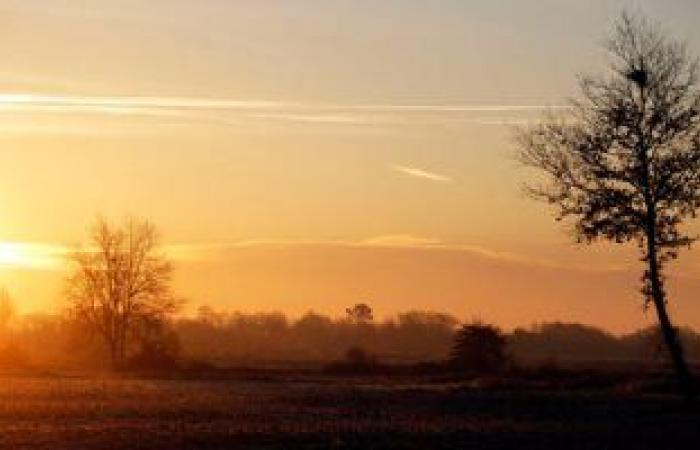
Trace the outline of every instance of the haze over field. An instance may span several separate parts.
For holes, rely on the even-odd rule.
[[[523,198],[519,186],[530,174],[512,162],[511,126],[531,122],[547,107],[560,107],[576,90],[574,72],[598,70],[605,62],[599,43],[621,7],[641,8],[675,35],[688,40],[692,54],[700,54],[700,4],[694,1],[502,1],[385,1],[380,4],[351,1],[260,2],[256,1],[74,1],[4,0],[0,6],[0,233],[0,282],[8,287],[22,312],[58,308],[65,253],[83,239],[94,214],[146,216],[162,229],[166,252],[176,264],[176,290],[190,300],[189,309],[201,304],[240,310],[278,310],[297,316],[309,309],[336,315],[358,300],[370,302],[379,317],[410,309],[444,310],[463,318],[479,317],[507,328],[536,321],[559,320],[593,323],[615,331],[628,331],[643,326],[635,247],[578,247],[554,224],[546,207]],[[694,249],[671,269],[671,306],[679,323],[700,328],[700,249]]]

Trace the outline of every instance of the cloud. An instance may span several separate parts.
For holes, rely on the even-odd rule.
[[[499,118],[493,119],[481,118],[477,118],[470,121],[472,123],[477,125],[494,126],[524,126],[531,125],[538,122],[540,118],[520,118],[515,117],[511,118]]]
[[[407,247],[420,248],[436,246],[442,244],[441,240],[434,238],[419,237],[403,234],[397,235],[386,235],[369,238],[360,242],[359,245],[365,246],[392,247]]]
[[[602,273],[617,273],[629,271],[630,265],[615,264],[603,265],[598,264],[590,265],[561,261],[507,251],[498,251],[480,245],[448,243],[438,238],[403,234],[390,234],[375,236],[360,240],[338,239],[252,239],[224,242],[194,243],[171,243],[163,245],[159,249],[165,257],[177,263],[219,263],[225,260],[229,252],[238,250],[253,249],[284,250],[306,248],[327,248],[369,250],[383,249],[410,252],[416,252],[418,258],[422,252],[449,252],[469,254],[487,261],[551,270],[561,270]],[[76,250],[75,246],[36,242],[0,242],[0,270],[23,270],[64,271],[67,267],[67,257]]]
[[[287,239],[253,239],[229,242],[197,244],[174,244],[163,247],[164,253],[175,261],[192,262],[218,261],[226,258],[227,252],[243,249],[261,249],[280,250],[317,247],[376,250],[382,249],[412,252],[449,252],[469,254],[489,261],[552,270],[563,270],[602,273],[616,273],[628,271],[630,266],[617,264],[603,265],[598,264],[590,265],[565,262],[513,252],[494,250],[480,245],[447,243],[437,238],[399,234],[376,236],[359,240]]]
[[[261,100],[240,100],[197,98],[168,97],[126,96],[78,96],[13,93],[0,94],[0,106],[8,108],[15,107],[55,107],[57,112],[64,108],[67,112],[78,107],[81,111],[91,107],[96,108],[95,112],[100,113],[103,108],[123,108],[129,111],[134,111],[140,108],[149,108],[165,110],[257,110],[287,108],[293,107],[297,104],[284,102]]]
[[[360,125],[367,124],[370,122],[360,116],[333,114],[325,114],[321,113],[311,114],[307,113],[303,114],[275,113],[266,113],[264,114],[249,114],[245,116],[249,118],[268,120],[284,121],[288,122],[307,123],[333,124],[350,125]]]
[[[453,179],[447,176],[440,174],[413,167],[406,166],[402,165],[394,165],[390,167],[395,171],[412,177],[421,178],[433,181],[445,183],[449,183],[453,182]]]
[[[376,111],[426,112],[458,113],[473,112],[497,112],[501,113],[506,112],[536,112],[553,109],[555,110],[562,109],[568,109],[568,106],[528,105],[387,105],[375,104],[373,105],[359,105],[350,107],[353,109]]]
[[[271,100],[230,99],[189,97],[60,95],[29,93],[0,93],[0,112],[11,113],[78,114],[82,115],[148,117],[165,119],[169,121],[208,123],[220,125],[239,125],[243,122],[281,122],[289,124],[306,124],[352,126],[407,125],[419,121],[424,124],[432,122],[459,121],[476,124],[493,125],[495,120],[506,123],[515,121],[520,122],[541,110],[562,108],[537,105],[420,105],[368,104],[364,105],[321,103],[307,103]],[[504,113],[514,117],[503,117]]]
[[[243,100],[189,97],[129,96],[100,96],[62,95],[27,93],[2,93],[0,97],[0,104],[9,104],[79,106],[142,107],[189,109],[252,110],[287,109],[298,109],[308,108],[331,111],[335,110],[380,112],[384,111],[403,112],[423,112],[444,113],[467,112],[534,112],[553,109],[566,109],[568,106],[546,105],[432,105],[388,104],[360,104],[306,103],[270,100]]]

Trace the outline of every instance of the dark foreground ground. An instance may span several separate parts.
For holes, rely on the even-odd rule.
[[[279,449],[307,448],[396,449],[651,449],[696,448],[700,439],[700,415],[683,408],[676,398],[665,394],[641,393],[631,389],[486,387],[460,383],[325,377],[313,378],[212,381],[47,377],[0,377],[0,449],[225,449],[246,448]]]

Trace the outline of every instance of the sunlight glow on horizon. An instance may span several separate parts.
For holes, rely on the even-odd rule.
[[[58,245],[15,242],[0,242],[0,270],[7,269],[57,270],[61,269],[63,265],[63,261],[67,253],[65,248]]]

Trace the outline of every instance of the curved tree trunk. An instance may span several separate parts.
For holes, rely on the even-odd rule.
[[[662,284],[657,251],[653,238],[647,239],[648,281],[650,285],[652,299],[657,315],[664,340],[668,350],[682,391],[687,401],[694,402],[697,394],[695,384],[687,363],[684,357],[682,346],[678,334],[672,324],[666,308],[666,302],[665,293]]]
[[[645,226],[646,242],[646,258],[648,265],[648,270],[645,276],[648,290],[655,308],[661,331],[671,359],[682,392],[686,400],[691,403],[695,401],[696,393],[693,379],[683,353],[682,345],[676,330],[671,323],[666,306],[666,294],[662,281],[661,266],[659,258],[657,218],[657,201],[655,194],[649,151],[645,137],[651,133],[644,131],[643,121],[646,114],[647,104],[647,96],[646,81],[635,81],[639,89],[640,103],[640,120],[638,124],[638,135],[640,140],[638,146],[638,152],[643,172],[643,193],[646,210]],[[644,72],[644,63],[642,59],[641,66]]]

